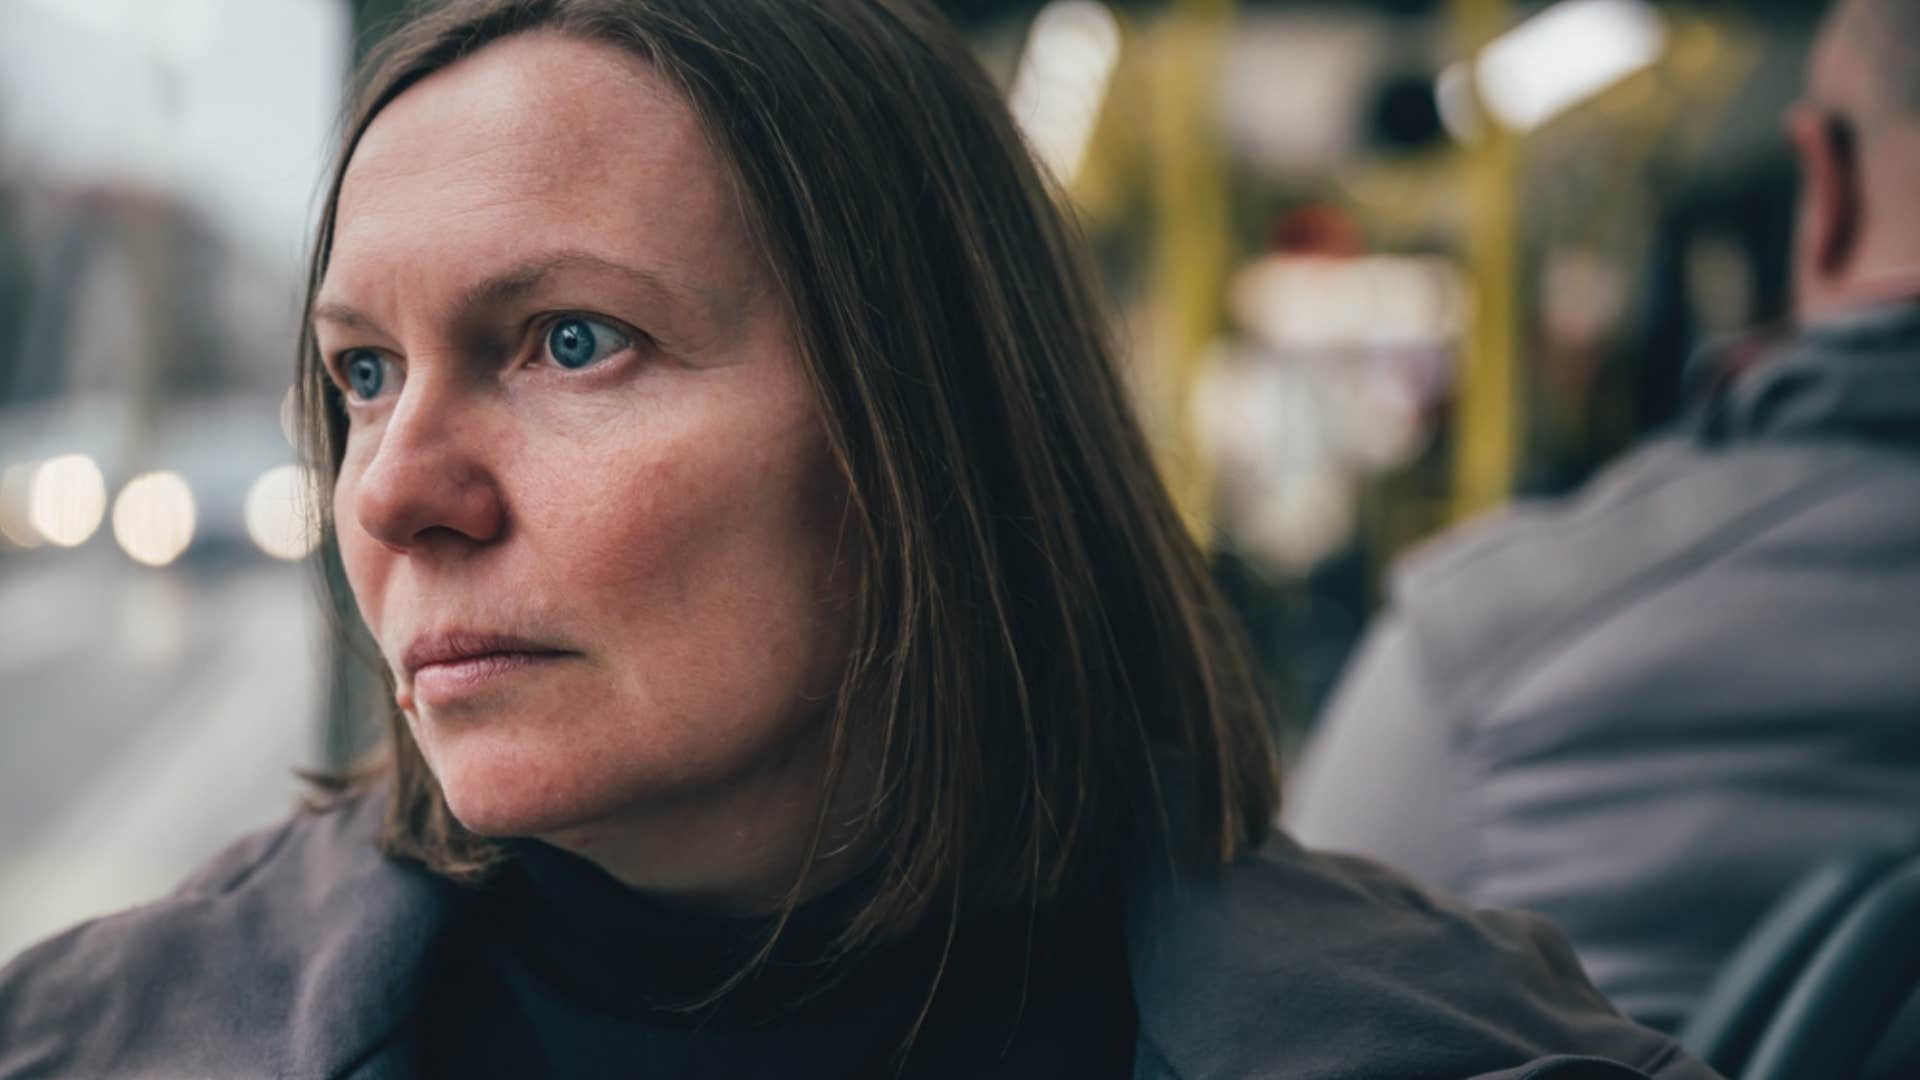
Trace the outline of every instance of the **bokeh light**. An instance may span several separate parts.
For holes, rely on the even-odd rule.
[[[38,462],[24,462],[10,465],[0,472],[0,538],[19,548],[31,548],[39,546],[44,540],[31,523],[29,512],[29,491],[32,477],[37,468]]]
[[[278,420],[281,433],[290,447],[298,448],[299,414],[299,404],[295,387],[290,385],[283,394],[278,409]]]
[[[1038,160],[1061,182],[1071,182],[1081,168],[1121,49],[1121,30],[1113,12],[1094,0],[1055,0],[1037,14],[1009,94],[1009,108],[1028,139]]]
[[[317,547],[321,537],[316,485],[310,471],[301,466],[289,464],[270,469],[255,481],[245,500],[244,514],[247,533],[262,551],[273,557],[291,561],[303,558]]]
[[[1657,60],[1666,45],[1667,31],[1659,11],[1644,0],[1563,0],[1524,22],[1490,44],[1483,51],[1476,70],[1478,88],[1488,110],[1511,129],[1529,131]]]
[[[158,567],[170,564],[186,550],[193,537],[196,516],[194,499],[187,483],[179,474],[168,471],[158,471],[137,476],[124,487],[114,502],[112,513],[112,527],[115,538],[130,557],[145,565]]]
[[[72,547],[82,544],[94,534],[100,526],[106,510],[106,489],[100,469],[91,458],[83,454],[68,454],[49,459],[35,469],[28,486],[28,521],[41,537],[57,546]]]

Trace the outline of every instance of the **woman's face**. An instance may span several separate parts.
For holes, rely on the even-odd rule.
[[[343,560],[357,603],[392,670],[411,730],[459,820],[483,835],[544,835],[714,799],[816,758],[815,736],[845,659],[845,573],[835,558],[844,497],[776,284],[747,230],[727,176],[689,107],[647,63],[612,47],[537,33],[499,42],[406,90],[377,117],[354,152],[340,196],[331,260],[314,312],[319,345],[351,416],[334,502]]]

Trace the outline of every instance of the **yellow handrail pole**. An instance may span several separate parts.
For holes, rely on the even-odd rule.
[[[1476,300],[1462,346],[1452,464],[1452,510],[1456,520],[1505,502],[1510,492],[1519,451],[1518,283],[1518,224],[1522,196],[1517,139],[1492,119],[1483,117],[1481,136],[1465,150],[1468,194],[1467,260]],[[1473,55],[1505,29],[1506,0],[1452,0],[1453,17]]]
[[[1179,510],[1203,546],[1211,543],[1211,476],[1200,456],[1192,427],[1190,404],[1210,345],[1220,333],[1230,247],[1227,188],[1219,126],[1218,73],[1234,9],[1233,0],[1175,0],[1171,14],[1153,27],[1150,108],[1150,192],[1154,211],[1152,289],[1156,310],[1150,355],[1155,369],[1160,452],[1168,482]]]

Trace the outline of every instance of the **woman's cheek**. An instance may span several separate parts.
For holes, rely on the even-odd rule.
[[[335,483],[332,502],[333,526],[339,549],[342,566],[354,601],[369,630],[377,636],[379,631],[384,583],[394,555],[368,536],[360,524],[354,502],[360,470],[350,445]]]

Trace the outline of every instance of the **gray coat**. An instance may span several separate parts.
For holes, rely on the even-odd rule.
[[[1708,370],[1732,372],[1736,356],[1759,359],[1718,384],[1680,429],[1627,456],[1571,500],[1525,504],[1445,538],[1401,566],[1390,605],[1342,683],[1291,786],[1287,822],[1303,843],[1369,854],[1477,903],[1542,912],[1569,936],[1594,982],[1631,1016],[1665,1027],[1680,1022],[1731,949],[1786,887],[1828,854],[1920,824],[1920,307],[1903,305],[1832,324],[1763,349],[1709,355]]]
[[[1712,1075],[1661,1037],[1621,1019],[1585,982],[1565,944],[1536,918],[1458,908],[1365,861],[1311,856],[1279,836],[1261,850],[1214,876],[1144,881],[1128,906],[1129,959],[1140,1020],[1134,1073],[1139,1078],[1284,1077],[1290,1080],[1401,1080],[1482,1076],[1489,1080],[1708,1080]],[[416,1075],[410,1027],[434,948],[464,894],[455,886],[375,852],[380,801],[365,798],[327,814],[306,814],[235,845],[167,900],[77,928],[30,950],[0,974],[0,1078],[85,1077],[395,1078]]]

